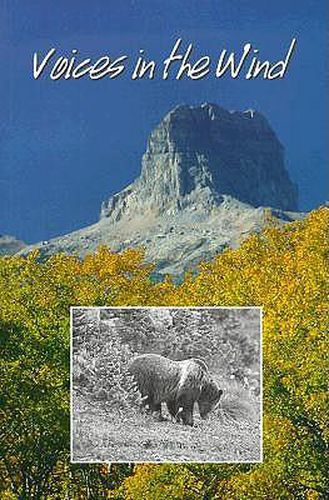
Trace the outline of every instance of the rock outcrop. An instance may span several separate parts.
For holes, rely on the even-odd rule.
[[[264,226],[264,207],[272,207],[271,212],[283,223],[304,216],[295,212],[297,205],[297,191],[285,168],[283,148],[265,118],[255,111],[229,112],[214,104],[206,104],[196,107],[180,106],[171,111],[151,134],[142,161],[141,174],[135,181],[102,205],[100,220],[96,224],[37,245],[44,255],[61,251],[82,256],[94,251],[101,244],[107,244],[115,252],[130,247],[143,246],[146,250],[146,258],[157,265],[157,275],[168,273],[180,277],[185,270],[193,268],[202,259],[209,259],[227,247],[236,247],[251,233],[259,231]],[[29,247],[22,252],[26,253],[33,247]]]
[[[26,245],[25,243],[19,240],[12,236],[8,235],[0,235],[0,255],[12,255],[22,250]]]
[[[283,148],[265,118],[256,111],[230,112],[214,104],[205,104],[198,107],[178,106],[168,114],[152,133],[149,139],[147,149],[143,157],[141,175],[135,182],[103,204],[100,216],[116,221],[123,217],[134,217],[139,213],[152,213],[156,215],[166,212],[174,213],[187,207],[195,206],[208,210],[221,203],[223,195],[228,195],[254,207],[267,206],[284,210],[297,210],[297,191],[285,169]]]

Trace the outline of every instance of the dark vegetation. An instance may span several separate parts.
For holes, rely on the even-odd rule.
[[[262,499],[303,500],[326,499],[329,495],[328,468],[328,336],[327,327],[329,212],[325,206],[308,215],[304,220],[279,227],[272,221],[262,233],[249,237],[237,250],[226,250],[212,261],[201,265],[198,275],[187,275],[179,287],[168,281],[156,285],[150,281],[151,266],[145,263],[142,251],[130,250],[115,255],[104,247],[81,260],[73,256],[59,254],[39,262],[38,255],[1,257],[0,264],[0,497],[4,499],[75,499],[155,500]],[[166,305],[171,306],[263,306],[263,399],[264,413],[263,426],[264,462],[257,464],[119,464],[70,464],[69,448],[69,305],[116,306]],[[96,413],[103,406],[105,400],[96,400]],[[84,395],[78,395],[83,406]]]
[[[73,351],[74,452],[73,457],[75,461],[197,461],[260,461],[260,311],[256,309],[156,309],[73,309],[74,334]],[[180,425],[171,421],[159,422],[142,413],[138,406],[140,396],[127,369],[129,362],[134,355],[151,352],[161,354],[176,360],[198,357],[205,360],[217,382],[224,391],[220,408],[205,421],[197,420],[196,430],[187,431]]]

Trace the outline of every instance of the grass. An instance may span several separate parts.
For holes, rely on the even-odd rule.
[[[230,383],[230,392],[224,391],[221,407],[210,415],[207,420],[201,420],[197,412],[195,412],[195,427],[190,427],[170,421],[163,404],[163,413],[169,420],[158,422],[153,415],[148,415],[135,408],[129,408],[124,411],[103,402],[92,403],[84,396],[76,395],[74,399],[73,452],[73,461],[80,462],[98,461],[103,462],[209,462],[252,462],[261,460],[259,399],[243,389],[236,383]]]

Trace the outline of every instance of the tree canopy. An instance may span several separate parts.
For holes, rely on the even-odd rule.
[[[327,309],[328,285],[328,209],[324,207],[309,214],[304,220],[280,226],[273,221],[259,234],[251,236],[236,250],[227,249],[210,262],[201,264],[198,275],[188,273],[181,285],[174,285],[169,278],[162,283],[153,283],[150,277],[153,267],[144,261],[143,251],[130,249],[118,255],[103,247],[81,260],[76,257],[60,254],[41,260],[36,252],[27,256],[0,257],[0,307],[1,347],[0,376],[1,396],[0,492],[2,498],[60,498],[165,499],[256,498],[309,499],[326,498],[329,493],[327,465],[329,407],[327,397],[328,364]],[[249,306],[263,306],[264,460],[261,464],[183,465],[72,465],[69,461],[69,307],[75,305],[92,305]]]

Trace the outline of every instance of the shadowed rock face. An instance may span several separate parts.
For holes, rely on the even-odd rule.
[[[174,213],[182,209],[196,205],[198,209],[209,209],[221,203],[223,195],[228,195],[255,207],[266,206],[284,210],[297,210],[297,189],[291,181],[284,164],[283,148],[265,118],[260,114],[251,110],[244,112],[229,112],[219,106],[211,104],[205,104],[198,107],[180,106],[171,111],[151,134],[146,151],[143,157],[141,175],[135,182],[103,204],[101,213],[101,217],[109,217],[115,222],[125,215],[129,217],[145,211],[152,214]]]
[[[6,235],[0,235],[0,255],[12,255],[20,251],[21,250],[26,246],[25,243],[19,240],[12,236]]]
[[[180,279],[184,271],[192,269],[202,260],[208,260],[228,246],[236,249],[249,234],[260,231],[264,226],[269,209],[276,218],[284,223],[304,216],[294,212],[297,205],[297,194],[284,165],[283,148],[263,116],[253,111],[231,113],[215,105],[206,104],[196,107],[180,106],[171,111],[151,134],[142,161],[141,174],[135,181],[102,205],[101,218],[97,223],[66,235],[25,248],[20,253],[27,254],[32,248],[39,248],[43,256],[61,252],[83,256],[96,250],[100,244],[108,245],[114,252],[133,247],[145,247],[146,259],[156,264],[156,276],[168,273]]]

